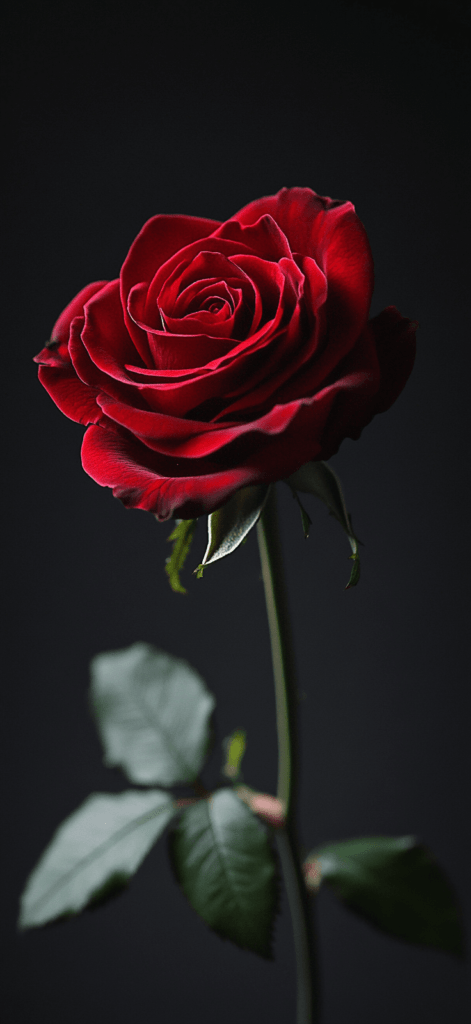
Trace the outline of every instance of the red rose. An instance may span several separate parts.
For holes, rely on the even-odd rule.
[[[310,189],[292,188],[252,202],[225,223],[182,215],[157,215],[147,222],[133,243],[117,280],[90,284],[78,294],[57,320],[50,342],[37,357],[40,380],[60,409],[73,420],[88,425],[81,450],[84,469],[101,485],[109,486],[126,506],[147,509],[163,520],[173,516],[192,518],[215,510],[242,486],[285,478],[307,461],[331,458],[345,437],[358,438],[365,424],[395,401],[412,370],[416,327],[392,306],[368,322],[373,280],[372,259],[366,233],[351,203],[319,196]]]

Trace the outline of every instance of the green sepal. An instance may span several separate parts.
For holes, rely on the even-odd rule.
[[[157,790],[142,791],[130,790],[119,794],[93,794],[71,815],[59,827],[28,880],[21,901],[19,928],[23,930],[74,916],[84,909],[92,909],[123,890],[171,819],[178,811],[170,794]]]
[[[135,643],[129,647],[97,655],[91,662],[91,705],[105,752],[105,764],[122,768],[130,781],[140,784],[167,786],[191,783],[198,775],[206,759],[211,740],[210,717],[215,707],[215,700],[198,673],[185,661],[163,652],[145,643]]]
[[[344,905],[386,933],[404,941],[435,948],[459,956],[463,955],[464,941],[459,907],[453,890],[446,876],[429,851],[413,837],[387,837],[381,836],[357,839],[325,845],[311,852],[303,868],[308,875],[310,863],[320,871],[320,879],[329,885]]]
[[[348,582],[345,588],[345,590],[349,589],[354,586],[356,586],[359,581],[361,568],[359,556],[358,551],[350,556],[353,564],[352,565],[350,577]]]
[[[224,788],[184,810],[176,828],[169,835],[171,861],[177,880],[194,910],[219,936],[268,959],[273,959],[272,940],[274,921],[278,909],[279,891],[275,858],[265,828],[251,811],[232,789]]]
[[[172,554],[166,559],[165,570],[169,580],[171,588],[175,592],[186,594],[188,590],[182,585],[179,575],[183,568],[187,557],[196,528],[197,520],[193,519],[186,520],[178,519],[172,532],[167,539],[169,542],[173,542]]]
[[[296,490],[292,486],[292,494],[297,503],[300,510],[302,526],[304,534],[305,539],[308,539],[312,522],[302,503]]]
[[[194,571],[198,579],[202,577],[204,567],[232,553],[245,539],[260,517],[269,491],[269,485],[261,484],[248,486],[237,491],[229,501],[219,509],[208,516],[208,544],[202,562]]]
[[[336,473],[326,462],[319,461],[307,463],[285,480],[294,492],[299,491],[312,494],[324,502],[328,508],[330,513],[339,523],[346,533],[351,547],[353,564],[349,580],[345,589],[349,589],[358,583],[360,576],[359,541],[354,534],[350,516],[347,510],[340,481]]]
[[[245,730],[234,730],[234,732],[223,740],[223,747],[225,754],[225,762],[222,770],[222,774],[234,781],[238,780],[242,777],[240,768],[246,747],[246,735]]]

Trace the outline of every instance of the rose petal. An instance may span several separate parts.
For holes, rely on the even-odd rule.
[[[59,366],[65,362],[69,362],[68,343],[71,324],[76,316],[82,316],[85,303],[108,283],[107,281],[92,282],[81,290],[66,307],[54,325],[51,334],[51,340],[33,360],[38,363],[53,366]]]
[[[134,408],[102,395],[97,400],[107,417],[126,429],[154,451],[177,459],[184,458],[200,459],[219,452],[245,435],[251,434],[250,445],[257,445],[257,434],[267,436],[282,433],[297,411],[297,403],[275,407],[262,417],[249,423],[209,424]]]
[[[236,243],[231,240],[210,236],[198,240],[176,253],[164,264],[158,270],[149,286],[148,295],[148,302],[158,304],[161,291],[165,284],[170,281],[179,280],[186,270],[201,252],[216,254],[220,257],[229,258],[240,253],[248,255],[254,255],[250,248],[240,243]]]
[[[99,392],[103,392],[119,400],[127,400],[133,404],[138,406],[143,404],[140,398],[140,388],[130,377],[126,377],[125,371],[122,371],[121,380],[102,371],[93,361],[84,345],[81,337],[85,318],[77,318],[72,322],[69,349],[72,362],[78,380]]]
[[[388,410],[397,399],[404,387],[410,375],[414,364],[416,352],[416,331],[418,326],[417,322],[402,317],[397,309],[393,306],[388,306],[379,314],[370,320],[368,325],[372,332],[374,337],[381,375],[380,387],[375,404],[374,415]]]
[[[242,225],[253,225],[264,215],[270,215],[288,239],[291,250],[313,256],[311,249],[312,227],[318,216],[340,205],[352,208],[352,204],[319,195],[309,188],[282,188],[278,193],[258,199],[246,205],[232,217],[231,221],[237,221]]]
[[[141,282],[151,282],[160,266],[168,261],[170,257],[197,239],[208,236],[218,227],[220,222],[203,218],[181,215],[156,215],[146,222],[133,243],[122,268],[120,277],[121,299],[125,323],[139,351],[142,344],[142,338],[128,314],[127,299],[129,292],[134,285]]]
[[[280,189],[275,196],[265,197],[249,204],[233,217],[242,224],[254,223],[262,214],[270,214],[288,238],[292,250],[314,258],[327,277],[329,288],[329,321],[336,336],[336,344],[342,343],[342,354],[348,350],[348,345],[358,337],[367,319],[373,287],[373,265],[370,247],[364,227],[356,214],[352,203],[320,196],[308,188]]]
[[[39,379],[54,402],[65,415],[76,422],[84,424],[96,424],[102,417],[101,409],[96,403],[97,390],[91,388],[78,379],[73,367],[70,365],[60,368],[53,366],[40,366],[38,373]]]
[[[129,380],[123,369],[125,364],[134,361],[137,355],[135,347],[123,321],[120,293],[120,283],[118,279],[110,282],[84,305],[85,321],[81,336],[82,341],[92,361],[104,373],[118,380]]]
[[[336,453],[343,439],[347,437],[357,440],[375,415],[388,409],[400,394],[412,370],[416,346],[415,335],[417,324],[401,316],[395,307],[389,306],[369,322],[353,351],[338,371],[338,384],[343,393],[332,412],[323,434],[323,458],[327,459]]]
[[[242,467],[217,471],[207,474],[176,477],[166,476],[158,470],[157,466],[163,459],[131,438],[125,438],[108,429],[98,426],[90,426],[85,434],[82,446],[82,462],[84,470],[98,483],[112,488],[114,496],[119,498],[126,507],[139,508],[152,512],[164,521],[178,514],[179,518],[193,518],[203,514],[208,514],[221,506],[230,495],[250,481],[250,471]]]
[[[274,219],[270,214],[264,213],[255,222],[243,224],[236,219],[230,219],[215,230],[213,237],[229,239],[252,250],[254,255],[261,256],[267,260],[278,262],[283,257],[291,258],[292,252],[288,239]]]

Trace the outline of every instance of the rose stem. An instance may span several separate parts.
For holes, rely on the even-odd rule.
[[[291,915],[294,938],[297,973],[297,1009],[296,1024],[316,1024],[319,1020],[319,990],[315,961],[314,934],[311,918],[312,911],[303,876],[296,824],[298,777],[297,731],[296,726],[298,696],[296,684],[294,658],[278,523],[275,486],[272,485],[257,528],[271,645],[275,691],[278,744],[278,780],[277,795],[286,807],[286,826],[276,831],[278,848]]]

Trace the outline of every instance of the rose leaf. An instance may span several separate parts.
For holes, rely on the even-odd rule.
[[[145,643],[135,643],[129,647],[97,655],[91,662],[91,705],[105,752],[105,765],[122,767],[130,781],[141,784],[167,786],[190,783],[197,777],[206,758],[211,739],[210,718],[215,706],[215,700],[198,673],[185,661],[165,653]]]
[[[194,571],[199,579],[203,574],[203,569],[211,563],[232,553],[245,539],[260,517],[269,491],[269,485],[261,484],[248,486],[237,491],[229,501],[219,509],[208,516],[208,543],[202,562]]]
[[[446,876],[429,851],[413,837],[381,837],[364,838],[328,844],[313,851],[304,863],[304,871],[308,887],[316,889],[320,882],[326,881],[344,905],[383,931],[401,940],[442,950],[459,956],[463,955],[463,935],[459,909],[453,890]]]
[[[352,552],[351,558],[353,562],[350,578],[345,589],[349,589],[358,583],[360,576],[359,541],[354,534],[350,516],[347,511],[340,481],[336,473],[326,462],[320,461],[316,462],[308,462],[284,481],[289,485],[294,492],[299,491],[312,494],[324,502],[327,506],[331,515],[336,518],[348,536]]]
[[[165,570],[168,576],[171,588],[174,592],[187,593],[186,588],[181,584],[179,575],[184,566],[189,551],[196,527],[197,520],[177,520],[175,527],[169,536],[168,541],[173,542],[172,554],[166,559]]]
[[[22,896],[19,923],[21,929],[40,926],[52,921],[76,915],[86,907],[91,908],[123,890],[175,813],[177,809],[170,795],[159,790],[141,791],[128,790],[120,794],[93,794],[71,815],[59,827],[29,878]]]
[[[278,885],[275,859],[264,827],[232,789],[222,788],[209,797],[185,809],[176,828],[169,837],[172,865],[178,882],[193,908],[215,933],[243,948],[250,950],[268,959],[272,959],[272,935],[274,920],[278,907]]]

